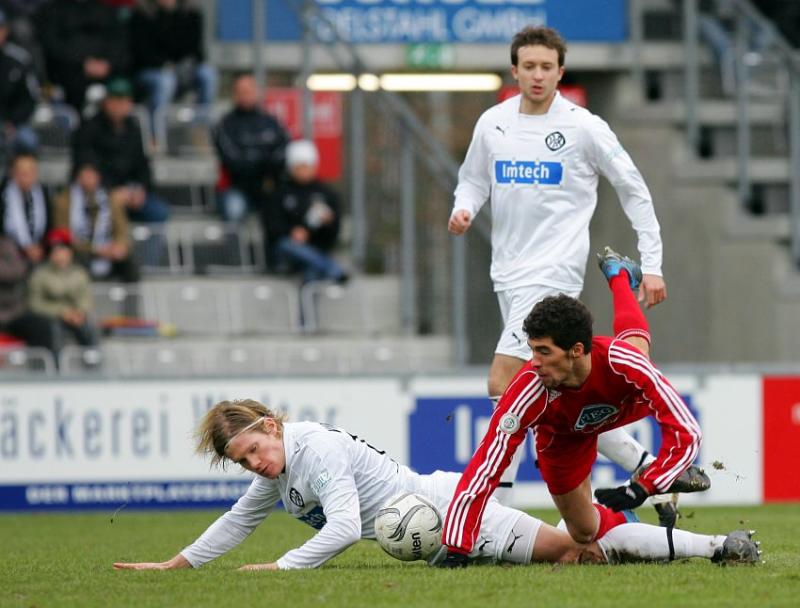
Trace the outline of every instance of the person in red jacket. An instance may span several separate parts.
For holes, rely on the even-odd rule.
[[[607,531],[635,516],[627,511],[641,505],[649,495],[669,492],[675,480],[695,461],[702,438],[698,424],[679,394],[649,360],[649,327],[631,289],[640,279],[641,271],[636,263],[608,249],[600,257],[601,268],[609,281],[614,303],[614,338],[592,335],[592,315],[582,302],[563,294],[549,297],[536,304],[522,325],[532,351],[532,360],[522,367],[503,394],[484,438],[463,473],[449,507],[442,539],[448,550],[447,566],[462,566],[475,541],[485,505],[529,428],[534,430],[538,467],[572,538],[579,543],[588,543],[602,537]],[[597,436],[602,432],[628,424],[648,416],[654,416],[662,431],[662,444],[656,459],[631,484],[594,492],[599,504],[592,503],[590,473],[597,454]]]

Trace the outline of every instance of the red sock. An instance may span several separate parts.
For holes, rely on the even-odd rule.
[[[591,540],[596,541],[603,537],[608,531],[617,526],[627,522],[626,515],[622,512],[616,512],[609,508],[599,504],[594,503],[593,505],[597,511],[599,516],[599,526],[594,538]]]
[[[628,272],[624,269],[616,276],[611,278],[609,285],[612,292],[613,305],[614,309],[613,329],[616,338],[621,339],[633,336],[641,337],[650,342],[649,325],[633,291],[630,287]]]

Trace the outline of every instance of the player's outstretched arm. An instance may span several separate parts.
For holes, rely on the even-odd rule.
[[[112,565],[115,570],[166,570],[188,568],[192,567],[191,565],[182,554],[179,553],[168,561],[160,562],[147,562],[137,563],[117,562]]]
[[[253,571],[274,570],[278,570],[280,569],[276,561],[271,563],[255,564],[247,564],[237,569],[240,571]]]

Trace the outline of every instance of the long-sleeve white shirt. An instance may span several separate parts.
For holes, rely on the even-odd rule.
[[[556,94],[549,111],[542,115],[527,115],[519,113],[520,95],[513,97],[487,110],[477,122],[470,147],[460,170],[453,211],[466,209],[475,217],[487,199],[491,199],[492,225],[492,254],[491,275],[496,291],[538,284],[565,290],[582,290],[589,247],[589,224],[597,203],[598,175],[603,174],[615,188],[624,211],[637,233],[642,272],[661,276],[662,243],[650,193],[639,171],[605,121]]]
[[[312,422],[285,423],[283,433],[286,461],[284,474],[273,480],[257,476],[247,491],[230,510],[215,521],[194,543],[180,552],[193,567],[198,567],[237,546],[261,523],[280,500],[290,514],[318,530],[317,534],[301,546],[286,553],[276,561],[280,569],[310,568],[317,567],[362,538],[374,539],[374,517],[388,499],[402,492],[417,492],[433,498],[443,513],[453,489],[437,490],[430,476],[421,476],[398,464],[363,440],[353,436],[340,429]]]

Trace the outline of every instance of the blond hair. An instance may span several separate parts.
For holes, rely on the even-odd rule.
[[[213,406],[205,415],[201,421],[195,434],[197,442],[197,452],[210,457],[212,466],[218,466],[225,467],[227,457],[226,449],[230,441],[237,435],[246,430],[252,429],[257,432],[265,432],[257,427],[257,423],[265,419],[271,419],[275,422],[277,436],[282,438],[283,424],[287,415],[274,413],[261,403],[251,399],[242,400],[222,401]]]

